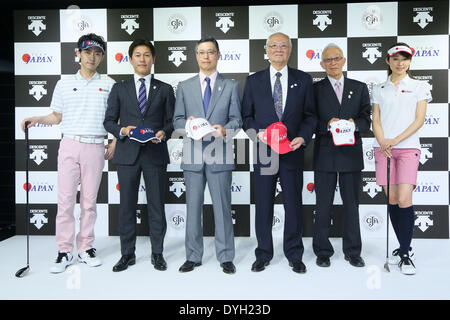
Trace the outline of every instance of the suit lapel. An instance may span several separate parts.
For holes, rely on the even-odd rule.
[[[126,82],[127,88],[127,92],[129,93],[131,104],[135,106],[134,107],[139,113],[140,114],[141,112],[139,106],[139,105],[136,94],[136,88],[134,80],[134,77],[133,77],[128,81]]]
[[[207,112],[206,119],[209,119],[213,111],[213,110],[217,103],[223,91],[224,87],[224,81],[223,77],[219,74],[218,74],[215,82],[210,102],[208,108]]]
[[[288,66],[288,83],[286,92],[287,92],[286,102],[281,121],[283,121],[287,116],[288,118],[290,110],[290,106],[295,104],[294,102],[295,98],[294,91],[299,90],[301,84],[297,81],[297,79],[294,74]]]
[[[342,99],[342,106],[344,106],[348,103],[349,103],[352,96],[354,92],[353,91],[350,82],[346,79],[348,78],[344,78],[344,83]]]
[[[331,105],[338,111],[340,110],[341,104],[340,104],[335,91],[331,83],[328,78],[327,76],[324,80],[324,86],[327,93],[328,91],[328,94],[326,95]]]
[[[262,85],[261,91],[261,95],[262,101],[267,101],[267,103],[269,107],[272,111],[274,115],[274,117],[278,119],[278,117],[275,110],[272,88],[270,76],[270,68],[269,66],[261,75],[261,87]]]
[[[145,116],[151,107],[152,106],[158,91],[160,88],[160,83],[154,79],[153,80],[153,75],[150,82],[150,85],[149,92],[147,100],[146,109],[144,113]]]
[[[206,118],[206,116],[204,112],[202,94],[202,90],[201,88],[199,75],[198,74],[193,78],[192,78],[190,86],[192,91],[192,94],[195,100],[195,105],[200,107],[201,109],[201,114],[202,112],[204,118]]]

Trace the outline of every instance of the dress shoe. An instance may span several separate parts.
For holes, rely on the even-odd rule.
[[[223,269],[223,272],[229,274],[234,274],[236,271],[236,269],[233,263],[233,262],[229,261],[231,262],[225,262],[220,264],[220,265]]]
[[[252,264],[251,271],[255,272],[259,272],[264,270],[266,266],[268,266],[270,262],[268,261],[257,260]]]
[[[330,258],[325,256],[318,256],[316,260],[316,264],[321,267],[329,267],[330,265]]]
[[[302,261],[298,260],[296,261],[289,261],[289,266],[292,267],[292,270],[297,273],[306,273],[306,267]]]
[[[193,270],[194,270],[195,267],[201,266],[201,264],[199,261],[198,263],[187,260],[179,269],[180,272],[189,272]]]
[[[153,254],[152,252],[151,258],[151,262],[154,266],[154,268],[161,271],[165,271],[167,268],[167,264],[165,260],[164,259],[162,254]]]
[[[349,262],[352,266],[359,267],[364,267],[365,265],[365,263],[363,259],[359,256],[345,256],[345,260],[349,261]]]
[[[127,269],[129,265],[134,265],[136,261],[136,257],[135,254],[130,254],[132,255],[123,255],[113,268],[113,272],[118,272],[123,271]]]

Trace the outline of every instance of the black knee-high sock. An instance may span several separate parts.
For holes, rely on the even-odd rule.
[[[399,206],[398,213],[398,223],[399,231],[400,253],[402,255],[408,253],[412,239],[414,227],[414,221],[415,219],[413,206],[405,208],[400,208]]]
[[[397,204],[394,205],[390,204],[389,205],[389,215],[391,222],[392,225],[398,240],[399,240],[400,243],[398,224],[399,224],[399,214],[398,210],[399,208]]]

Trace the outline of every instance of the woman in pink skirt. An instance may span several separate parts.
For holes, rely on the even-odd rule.
[[[393,251],[390,263],[398,263],[403,274],[416,274],[415,266],[412,261],[413,255],[411,245],[414,226],[414,211],[412,203],[412,197],[416,184],[420,155],[420,145],[418,131],[422,126],[425,118],[427,105],[432,99],[428,83],[414,79],[409,70],[412,59],[413,51],[406,43],[397,43],[388,50],[386,60],[388,67],[388,79],[383,83],[378,84],[372,92],[373,122],[373,131],[376,138],[374,142],[376,174],[377,184],[383,186],[386,193],[387,179],[387,157],[391,158],[390,179],[389,212],[391,221],[398,240],[400,244],[399,248]]]

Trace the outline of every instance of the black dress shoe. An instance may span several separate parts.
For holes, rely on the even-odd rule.
[[[316,264],[321,267],[329,267],[330,265],[330,258],[328,257],[322,256],[318,256],[316,260]]]
[[[259,272],[264,270],[266,266],[268,266],[270,262],[268,261],[257,260],[252,264],[251,271],[255,272]]]
[[[229,261],[231,262],[225,262],[220,264],[220,265],[223,269],[223,272],[229,274],[234,274],[236,271],[236,269],[233,263],[233,262]]]
[[[167,264],[165,260],[164,259],[162,254],[153,254],[152,252],[151,258],[151,262],[154,266],[154,268],[161,271],[165,271],[167,268]]]
[[[292,267],[292,270],[297,273],[306,273],[306,267],[302,261],[298,260],[296,261],[289,261],[289,266]]]
[[[187,260],[179,269],[180,272],[189,272],[193,270],[194,270],[195,267],[201,266],[201,264],[199,261],[198,263]]]
[[[113,268],[112,272],[118,272],[126,270],[130,265],[134,265],[136,261],[136,257],[135,254],[130,254],[132,255],[123,255]]]
[[[349,262],[352,266],[359,267],[364,267],[365,265],[365,263],[363,259],[359,256],[345,256],[345,260],[349,261]]]

